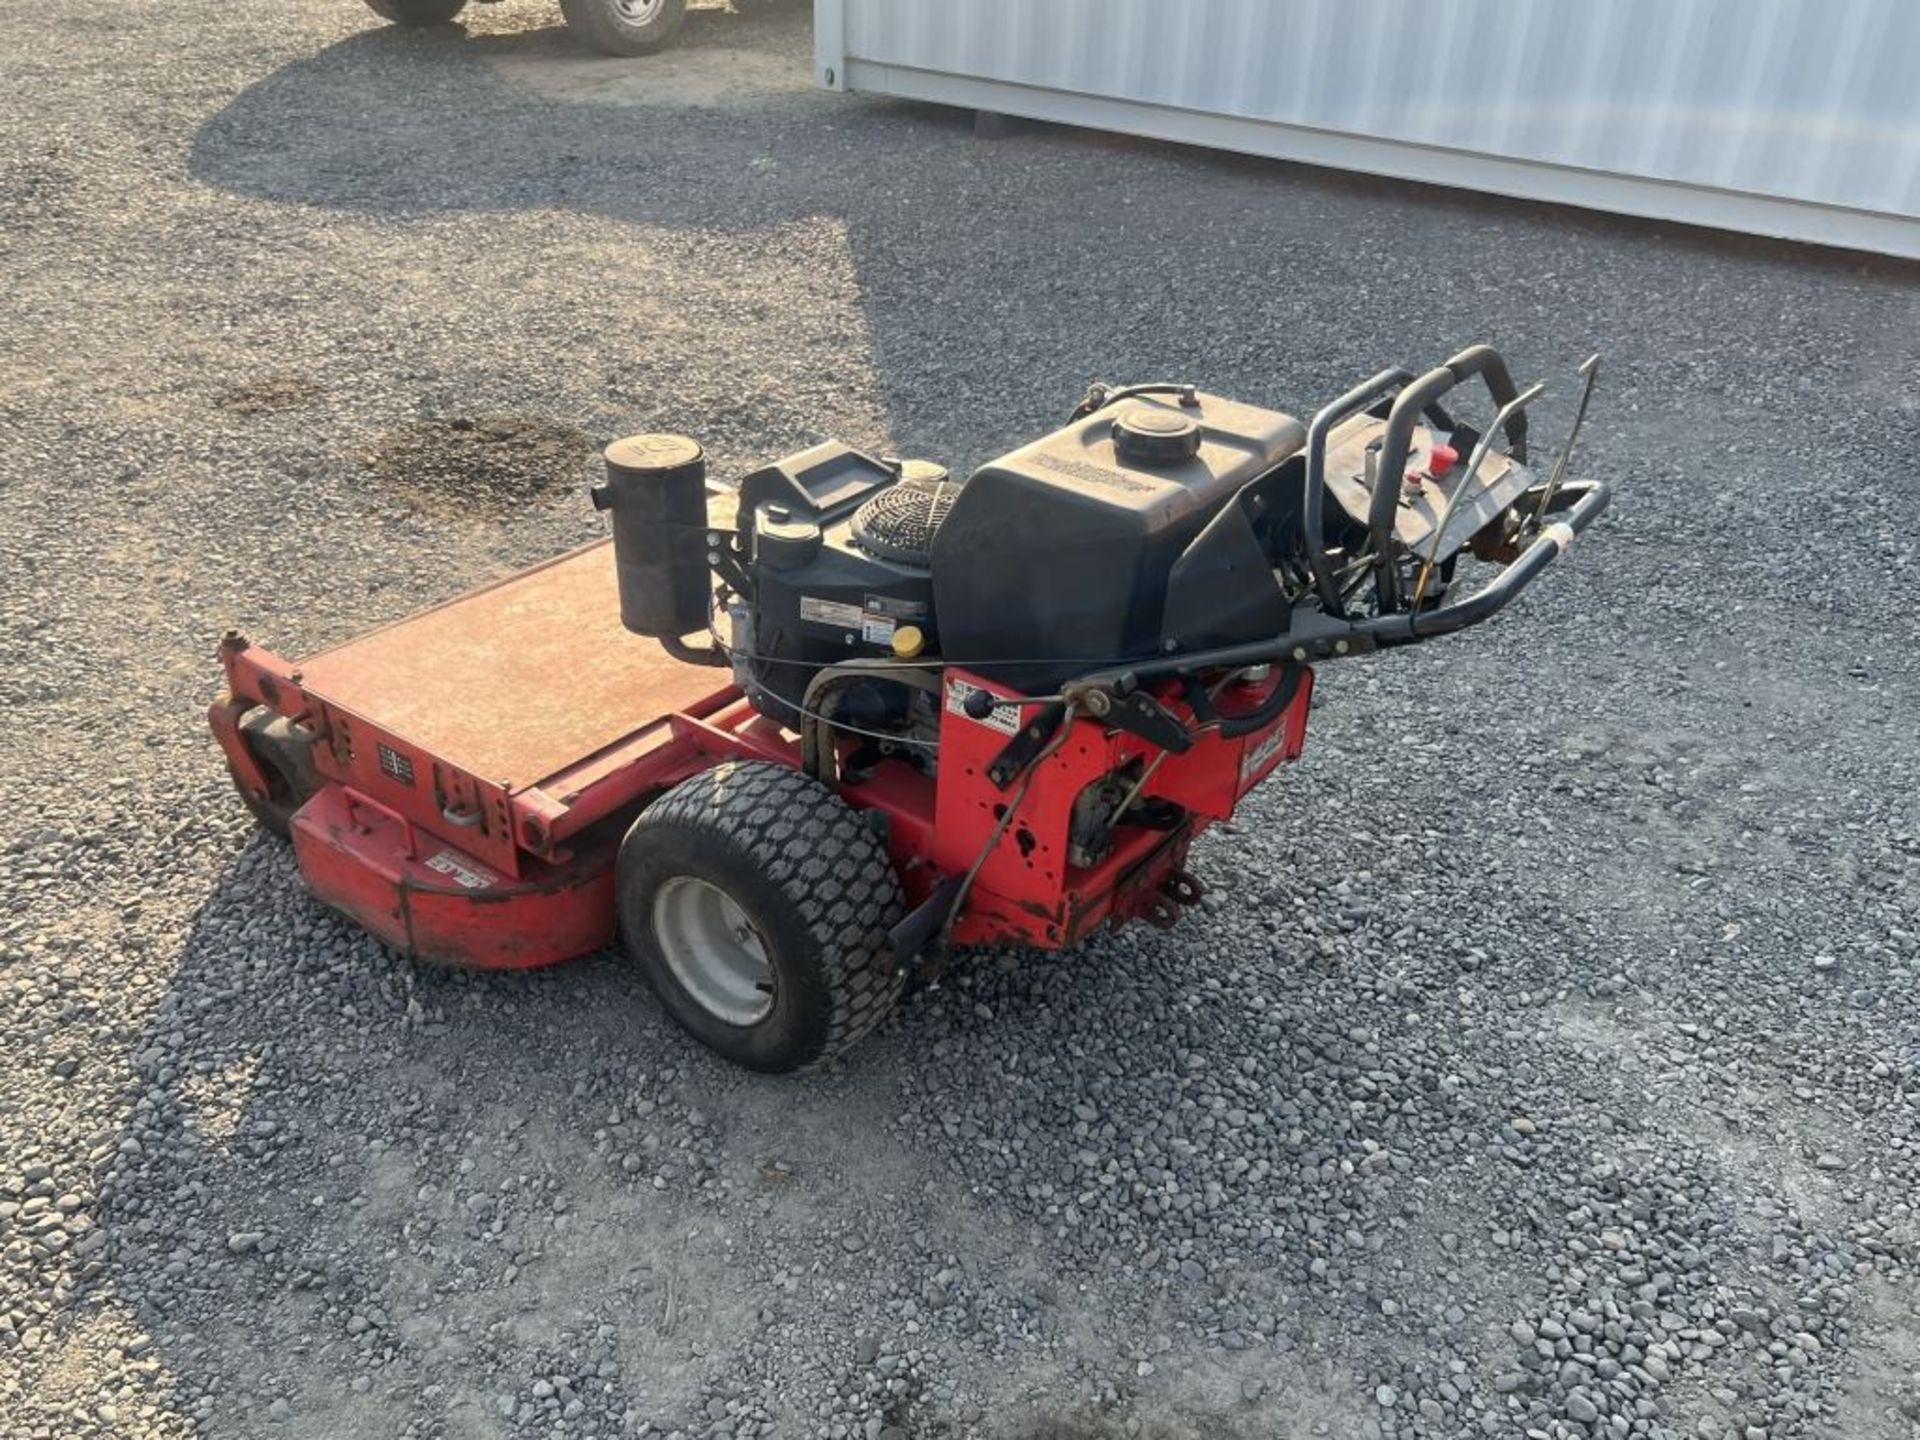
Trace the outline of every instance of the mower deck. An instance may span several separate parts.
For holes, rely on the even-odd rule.
[[[664,743],[664,718],[726,688],[718,672],[672,659],[656,643],[628,634],[608,597],[617,593],[611,543],[599,543],[299,661],[302,689],[333,706],[368,719],[456,770],[495,781],[511,795],[542,788],[586,757],[653,738]]]
[[[223,648],[231,693],[212,709],[213,727],[244,787],[251,771],[265,795],[273,785],[239,734],[240,717],[262,704],[320,735],[312,760],[322,785],[289,824],[302,874],[315,894],[400,950],[417,958],[487,968],[523,968],[556,962],[604,945],[614,937],[611,860],[619,835],[608,819],[711,762],[686,743],[686,726],[739,700],[723,673],[674,659],[656,643],[626,633],[609,598],[617,592],[611,544],[603,541],[294,663],[232,636]]]

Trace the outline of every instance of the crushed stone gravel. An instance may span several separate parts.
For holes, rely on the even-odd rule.
[[[979,140],[966,114],[811,90],[806,7],[700,8],[674,52],[632,63],[581,56],[536,0],[470,9],[464,29],[382,30],[357,4],[232,0],[103,7],[52,0],[0,13],[0,708],[0,1437],[542,1437],[1275,1436],[1906,1440],[1920,1425],[1920,922],[1913,447],[1920,432],[1920,275],[1910,266],[1034,126]],[[974,956],[827,1073],[788,1083],[737,1074],[684,1040],[616,956],[519,977],[411,968],[303,897],[286,852],[249,828],[201,723],[227,626],[301,654],[594,536],[581,467],[592,445],[644,428],[695,433],[724,474],[827,437],[969,467],[1058,424],[1092,377],[1177,379],[1302,410],[1389,362],[1428,364],[1482,337],[1555,387],[1541,433],[1570,420],[1578,360],[1607,355],[1582,465],[1619,482],[1615,512],[1508,616],[1460,638],[1323,672],[1307,754],[1197,853],[1211,897],[1179,930],[1104,937],[1071,957]],[[512,428],[502,474],[447,456],[460,419]],[[421,462],[366,465],[420,439],[457,487],[424,505]]]

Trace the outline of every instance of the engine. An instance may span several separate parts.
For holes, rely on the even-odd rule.
[[[932,462],[882,460],[830,441],[753,472],[740,481],[732,525],[698,527],[705,467],[687,464],[687,442],[648,437],[672,473],[609,452],[609,483],[595,501],[613,512],[627,627],[671,642],[718,624],[712,578],[717,576],[727,629],[722,647],[756,709],[796,729],[822,674],[836,672],[835,722],[914,746],[938,727],[938,685],[903,683],[900,660],[925,660],[925,673],[950,662],[1035,696],[1093,668],[1285,628],[1286,609],[1269,562],[1272,534],[1297,516],[1303,426],[1291,416],[1179,387],[1154,385],[1108,394],[1096,389],[1071,424],[982,467],[963,483]]]
[[[962,490],[941,468],[926,462],[886,463],[831,441],[752,473],[739,486],[735,551],[717,566],[725,583],[729,558],[738,566],[728,606],[732,654],[739,682],[763,712],[790,725],[797,723],[807,689],[822,671],[855,659],[940,654],[931,557],[932,542]],[[887,730],[911,721],[910,698],[898,686],[869,683],[841,696],[840,717],[861,728]]]

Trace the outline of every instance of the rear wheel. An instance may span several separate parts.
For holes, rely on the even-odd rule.
[[[269,782],[269,794],[263,798],[249,793],[229,764],[229,774],[245,805],[262,828],[283,839],[290,838],[291,817],[314,795],[319,783],[312,762],[313,737],[297,729],[290,720],[263,707],[250,710],[239,723],[241,737]]]
[[[569,28],[584,42],[610,55],[635,56],[652,53],[667,44],[679,29],[685,17],[686,0],[561,0],[562,11]]]
[[[788,766],[732,761],[684,782],[645,810],[622,842],[617,882],[623,943],[677,1021],[692,1035],[734,1063],[762,1072],[791,1072],[828,1059],[862,1038],[892,1009],[905,983],[904,967],[883,966],[887,933],[903,914],[902,892],[884,846],[869,824],[828,787]]]
[[[375,14],[391,23],[411,27],[424,27],[448,23],[464,8],[468,0],[365,0],[369,7]]]

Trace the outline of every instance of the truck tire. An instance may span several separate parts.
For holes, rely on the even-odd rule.
[[[312,736],[296,729],[288,718],[259,706],[244,715],[239,726],[243,740],[269,781],[270,793],[264,800],[249,793],[229,765],[229,774],[242,800],[261,828],[282,839],[290,839],[292,817],[312,797],[320,783],[312,762]]]
[[[616,877],[622,943],[681,1027],[722,1056],[750,1070],[783,1074],[821,1063],[857,1042],[890,1012],[904,987],[906,969],[883,964],[888,931],[903,916],[903,893],[883,843],[868,822],[825,785],[795,769],[765,762],[728,762],[684,782],[650,805],[633,824],[619,850]]]
[[[468,0],[365,0],[370,9],[377,15],[393,24],[411,27],[425,27],[449,23],[464,7]]]
[[[561,8],[569,29],[585,43],[605,53],[618,56],[638,56],[653,53],[668,44],[680,28],[686,12],[686,0],[561,0]]]

